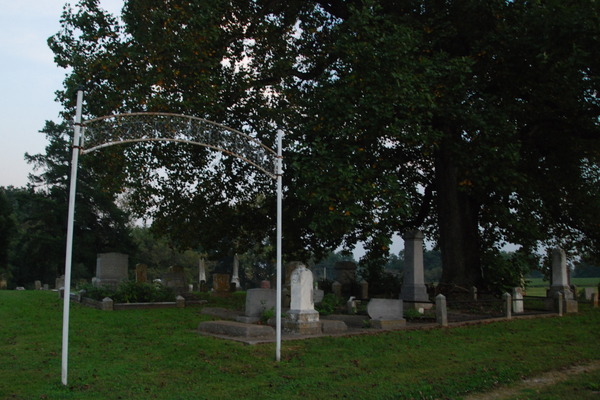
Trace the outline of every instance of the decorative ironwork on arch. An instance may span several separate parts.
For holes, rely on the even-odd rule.
[[[154,113],[144,112],[113,115],[88,120],[82,123],[81,153],[86,154],[107,147],[119,144],[147,141],[169,141],[199,145],[237,157],[253,165],[271,178],[276,179],[277,152],[266,146],[256,139],[240,131],[205,119],[173,113]]]

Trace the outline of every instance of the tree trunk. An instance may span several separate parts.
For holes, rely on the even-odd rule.
[[[478,214],[480,206],[467,191],[460,188],[458,168],[454,160],[455,155],[450,151],[448,140],[444,139],[436,155],[435,166],[438,209],[439,244],[442,255],[443,268],[441,282],[448,290],[455,286],[468,290],[474,286],[480,286],[482,282]],[[467,181],[462,185],[468,185]]]

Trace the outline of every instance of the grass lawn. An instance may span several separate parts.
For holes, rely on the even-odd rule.
[[[548,281],[544,281],[543,278],[528,278],[527,281],[527,295],[532,296],[546,296],[546,289],[549,288],[551,283]],[[596,277],[592,278],[571,278],[571,284],[576,285],[580,289],[587,287],[595,287],[597,288],[600,283],[600,277]]]
[[[0,399],[163,399],[167,400],[204,399],[457,399],[470,392],[483,391],[546,371],[600,359],[600,310],[582,306],[580,314],[561,317],[510,321],[456,328],[421,331],[398,331],[362,336],[327,338],[282,342],[282,362],[274,362],[275,344],[251,346],[198,335],[196,329],[199,322],[211,318],[200,314],[200,308],[119,311],[105,312],[72,304],[71,311],[69,385],[64,388],[60,382],[62,303],[54,292],[32,291],[0,291]],[[596,388],[597,375],[577,377],[577,388]]]

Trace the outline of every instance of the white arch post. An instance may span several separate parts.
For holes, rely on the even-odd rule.
[[[77,94],[77,101],[73,140],[68,213],[67,238],[65,262],[65,277],[62,338],[62,384],[67,386],[68,367],[70,296],[72,261],[74,216],[78,161],[79,153],[84,154],[115,144],[143,141],[170,141],[194,144],[203,146],[235,156],[253,165],[277,182],[277,195],[276,260],[277,288],[276,311],[276,361],[280,361],[281,355],[281,319],[282,307],[281,303],[282,287],[281,271],[282,265],[282,186],[283,167],[282,146],[283,131],[277,130],[277,148],[274,173],[264,169],[262,163],[273,151],[256,140],[242,133],[215,123],[197,118],[173,114],[160,114],[140,113],[128,115],[153,115],[171,118],[188,118],[187,123],[191,126],[193,122],[210,124],[214,128],[227,130],[230,134],[234,133],[251,140],[255,149],[262,149],[263,154],[255,158],[249,157],[245,154],[237,154],[234,150],[230,150],[209,141],[186,140],[179,138],[155,137],[143,136],[139,138],[121,137],[108,142],[94,144],[91,148],[84,149],[82,115],[83,91],[79,90]],[[113,117],[108,116],[94,120],[99,121]],[[238,144],[235,138],[232,143],[235,148]],[[211,133],[206,138],[211,139]]]

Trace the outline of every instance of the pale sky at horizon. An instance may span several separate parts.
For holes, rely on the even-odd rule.
[[[26,185],[28,173],[32,172],[32,167],[24,161],[24,153],[36,154],[44,152],[47,143],[44,135],[38,132],[43,127],[46,120],[59,121],[60,106],[55,100],[55,91],[61,89],[66,71],[54,65],[53,54],[47,45],[47,38],[60,30],[60,17],[66,0],[0,0],[0,161],[0,186],[9,186],[22,187]],[[120,13],[124,0],[99,0],[102,7],[114,14]]]

